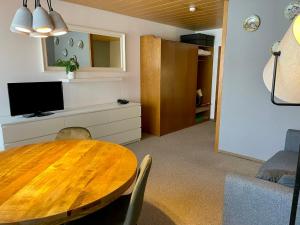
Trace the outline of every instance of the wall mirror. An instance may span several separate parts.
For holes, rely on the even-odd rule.
[[[62,71],[65,69],[59,65],[62,60],[67,60],[71,58],[76,58],[79,63],[80,67],[79,71],[110,71],[114,72],[121,71],[126,71],[125,54],[125,34],[100,30],[92,28],[87,28],[73,25],[69,25],[70,32],[65,35],[57,37],[49,37],[42,40],[42,45],[44,61],[44,71]]]

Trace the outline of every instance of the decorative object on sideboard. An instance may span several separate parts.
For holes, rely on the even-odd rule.
[[[278,45],[273,46],[272,51],[273,51],[273,55],[267,64],[264,70],[263,78],[266,86],[271,93],[271,99],[272,103],[278,106],[300,106],[300,92],[299,88],[300,82],[300,68],[299,64],[300,50],[300,15],[293,16],[294,20],[292,24],[284,36],[282,40]],[[296,179],[295,183],[290,220],[290,225],[295,225],[297,212],[299,195],[300,189],[300,154],[298,154],[298,161],[296,173]],[[277,99],[281,100],[279,103]],[[300,145],[299,148],[300,151]]]
[[[256,15],[252,15],[245,19],[244,24],[243,22],[243,27],[245,30],[245,31],[249,32],[253,32],[257,31],[261,24],[261,22],[260,17]]]
[[[129,103],[129,101],[125,99],[119,99],[117,100],[118,104],[123,105],[125,105]]]
[[[67,60],[60,60],[62,59],[57,60],[56,65],[56,66],[61,67],[65,67],[66,72],[68,79],[70,79],[71,80],[76,78],[75,73],[79,68],[80,67],[76,57],[75,59],[74,57]]]
[[[44,38],[50,36],[58,36],[66,34],[68,31],[68,27],[59,13],[53,10],[51,0],[47,0],[49,12],[46,11],[41,5],[39,0],[35,0],[35,9],[32,14],[27,5],[27,0],[23,0],[23,6],[17,10],[12,22],[10,29],[14,33],[30,35],[31,37],[35,37]]]

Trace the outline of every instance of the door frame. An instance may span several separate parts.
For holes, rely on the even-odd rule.
[[[229,2],[229,0],[224,0],[223,18],[222,33],[222,42],[220,59],[219,76],[218,74],[217,87],[218,93],[216,103],[217,101],[216,110],[216,126],[215,139],[214,150],[215,152],[219,152],[219,146],[220,132],[221,112],[222,106],[221,108],[222,102],[222,95],[224,68],[224,62],[226,45],[227,35],[228,14]]]

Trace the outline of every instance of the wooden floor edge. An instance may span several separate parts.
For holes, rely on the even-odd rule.
[[[262,160],[247,156],[240,154],[234,153],[227,151],[223,150],[219,150],[218,153],[224,154],[227,155],[232,156],[243,159],[254,162],[259,163],[264,163],[267,161]]]

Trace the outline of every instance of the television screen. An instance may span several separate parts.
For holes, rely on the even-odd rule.
[[[36,82],[32,83],[8,83],[8,90],[10,106],[11,115],[13,116],[29,114],[38,114],[44,112],[59,110],[63,110],[64,108],[63,93],[62,82]]]

